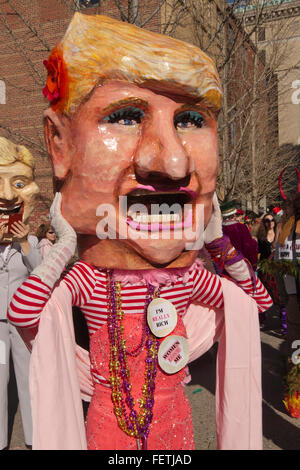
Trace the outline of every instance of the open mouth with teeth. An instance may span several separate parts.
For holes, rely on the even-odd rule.
[[[4,203],[0,204],[0,222],[7,222],[8,226],[8,234],[10,234],[10,226],[15,222],[22,220],[23,216],[24,206],[23,202],[17,204],[9,205]]]
[[[6,215],[9,216],[12,214],[21,214],[23,211],[23,203],[17,203],[19,204],[10,205],[4,204],[0,204],[0,216]]]
[[[180,188],[176,191],[164,191],[152,189],[138,188],[125,195],[127,196],[127,224],[133,229],[141,231],[155,231],[174,230],[191,227],[193,222],[193,203],[196,198],[196,193],[185,188]]]

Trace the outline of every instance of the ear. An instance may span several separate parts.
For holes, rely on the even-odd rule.
[[[64,115],[55,113],[50,107],[44,113],[44,125],[45,139],[48,152],[51,157],[55,177],[61,180],[65,179],[70,169],[71,160],[70,151],[71,140],[70,137],[70,121],[68,117]]]

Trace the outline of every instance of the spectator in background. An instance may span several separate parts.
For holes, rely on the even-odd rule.
[[[279,259],[279,254],[281,246],[279,242],[283,226],[285,225],[289,218],[293,216],[293,203],[292,199],[285,199],[282,204],[282,209],[276,207],[272,210],[276,215],[277,220],[275,240],[275,253],[274,258],[277,262]],[[288,302],[288,295],[286,291],[284,277],[281,272],[275,273],[275,277],[277,284],[278,290],[280,311],[281,325],[281,333],[286,336],[287,330],[287,317],[286,306]],[[281,241],[284,242],[284,240]]]
[[[223,221],[222,227],[223,229],[223,234],[229,237],[233,246],[249,261],[254,270],[256,270],[257,266],[258,248],[256,240],[252,237],[246,225],[234,219],[237,210],[234,201],[230,201],[225,203],[221,205],[221,210]]]
[[[274,258],[275,247],[276,241],[276,222],[272,213],[269,213],[264,215],[264,216],[259,227],[257,235],[258,241],[259,261],[270,259],[270,260]],[[267,289],[273,300],[274,304],[280,305],[279,295],[278,288],[275,275],[268,272],[259,271],[259,276],[262,282]],[[267,315],[267,311],[260,316],[261,327],[265,326]]]
[[[254,212],[253,211],[251,215],[252,223],[251,234],[253,238],[255,238],[257,241],[257,236],[258,232],[262,219],[262,213],[258,214],[257,214]]]
[[[244,211],[240,209],[236,209],[236,214],[235,219],[238,221],[243,223],[244,221],[245,212]]]
[[[245,215],[243,219],[244,222],[247,226],[251,234],[252,237],[252,234],[253,228],[255,224],[255,218],[258,216],[252,211],[246,211]]]
[[[39,243],[39,248],[43,259],[45,257],[53,245],[56,241],[56,235],[54,231],[49,222],[45,223],[43,223],[39,226],[37,230],[36,235],[38,237]]]
[[[263,218],[257,233],[258,243],[258,249],[260,257],[260,260],[270,258],[273,252],[275,247],[276,229],[276,222],[273,215],[271,214],[266,214]]]
[[[283,201],[282,206],[282,212],[276,226],[276,242],[278,241],[282,228],[288,220],[289,218],[293,216],[293,203],[292,199],[287,199]],[[276,212],[276,216],[279,216],[280,212]]]
[[[278,259],[289,261],[297,268],[300,257],[300,192],[295,197],[293,203],[293,214],[285,223],[282,227],[280,235],[278,240],[279,244],[278,251]],[[300,339],[300,307],[299,300],[300,296],[299,287],[299,268],[298,271],[298,278],[288,275],[284,275],[285,286],[288,298],[287,303],[288,329],[288,335],[289,349],[295,339]]]
[[[294,268],[294,275],[284,274],[283,278],[287,296],[286,310],[287,316],[287,330],[286,341],[288,361],[288,367],[286,380],[285,397],[284,403],[290,415],[296,418],[300,418],[300,358],[299,351],[300,329],[300,228],[300,194],[298,191],[292,202],[292,206],[293,212],[283,225],[278,240],[279,244],[278,255],[279,260],[289,261]]]
[[[273,212],[277,223],[279,222],[281,217],[282,217],[283,213],[283,208],[282,210],[279,206],[276,206],[273,208]]]
[[[252,222],[251,218],[247,215],[245,215],[243,219],[243,222],[247,227],[250,233],[251,233],[252,227]]]

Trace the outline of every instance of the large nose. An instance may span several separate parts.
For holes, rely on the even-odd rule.
[[[142,133],[135,157],[135,169],[137,174],[146,179],[151,174],[161,175],[162,177],[174,180],[179,180],[186,177],[190,172],[190,165],[189,158],[174,126],[173,116],[166,116],[163,111],[152,117],[151,121],[146,124],[142,131]]]
[[[8,201],[12,201],[15,199],[17,199],[17,196],[9,180],[4,178],[0,194],[0,199],[3,199]]]

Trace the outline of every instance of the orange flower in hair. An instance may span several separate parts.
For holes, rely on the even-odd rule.
[[[62,55],[58,50],[54,49],[53,50],[48,60],[43,61],[48,73],[47,78],[46,85],[43,89],[43,96],[49,100],[53,109],[63,108],[63,103],[67,93],[67,84],[68,82],[66,69]]]

